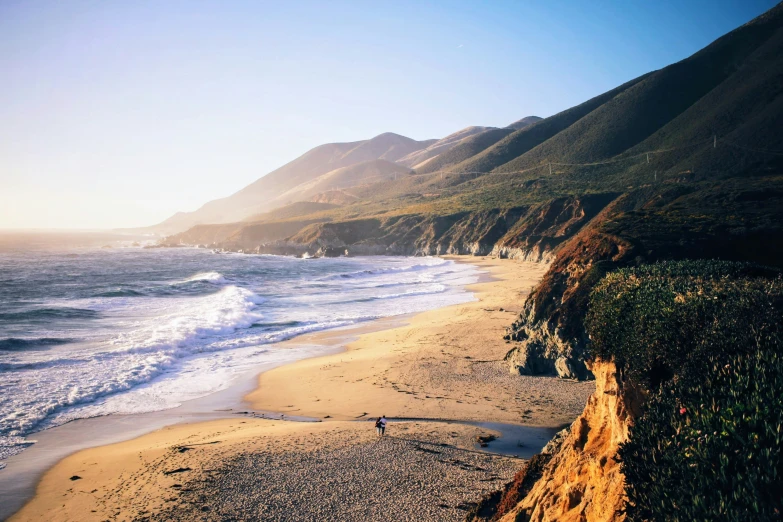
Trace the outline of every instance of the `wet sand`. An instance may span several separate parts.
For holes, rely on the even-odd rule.
[[[491,435],[501,438],[484,449],[527,455],[539,450],[554,429],[573,420],[582,410],[594,384],[565,381],[549,377],[524,377],[510,374],[502,360],[509,347],[501,336],[518,312],[526,295],[547,269],[539,264],[468,258],[493,277],[470,287],[478,301],[422,313],[379,329],[372,326],[353,343],[334,330],[303,336],[286,343],[327,345],[337,353],[288,364],[260,374],[257,388],[246,395],[248,413],[229,412],[231,418],[170,426],[127,442],[85,450],[63,459],[42,477],[34,497],[12,520],[252,520],[308,520],[331,516],[341,520],[379,519],[391,504],[404,520],[460,520],[469,502],[508,480],[521,463],[517,458],[480,452],[475,437]],[[389,423],[389,437],[378,442],[369,418],[383,414],[395,418],[422,419]],[[260,412],[297,419],[313,418],[323,422],[287,422],[259,419]],[[504,424],[539,427],[525,432],[504,428]],[[383,471],[372,472],[381,461]]]
[[[511,374],[503,359],[511,346],[502,339],[504,331],[517,316],[527,294],[546,272],[546,264],[468,257],[469,262],[487,271],[488,278],[467,287],[475,294],[476,301],[415,314],[407,324],[366,334],[348,345],[346,351],[326,356],[303,360],[260,374],[258,388],[246,397],[254,408],[324,419],[350,420],[366,416],[381,416],[504,422],[551,427],[567,424],[580,414],[593,387],[592,383],[566,381],[552,377],[534,377]],[[293,339],[290,343],[320,343],[327,331]],[[466,261],[464,257],[451,257],[459,261]]]
[[[6,460],[7,468],[0,470],[0,520],[5,520],[22,507],[35,493],[36,485],[47,470],[64,458],[78,451],[132,439],[173,424],[203,422],[221,418],[233,418],[236,412],[248,410],[248,405],[242,397],[256,388],[258,375],[284,363],[265,364],[238,378],[226,389],[204,397],[184,402],[181,406],[167,410],[129,415],[118,414],[77,420],[31,435],[28,439],[35,442],[26,450]],[[342,347],[362,335],[379,329],[392,328],[405,323],[409,316],[397,316],[328,331],[317,346],[307,345],[325,354],[342,351]],[[263,412],[266,417],[279,418],[281,414],[274,412]],[[289,415],[291,420],[309,420]]]

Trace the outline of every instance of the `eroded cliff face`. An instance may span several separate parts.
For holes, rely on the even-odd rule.
[[[506,359],[512,372],[527,374],[555,373],[564,378],[590,379],[590,373],[584,363],[588,341],[582,321],[588,307],[590,292],[606,273],[619,268],[664,260],[715,258],[778,265],[783,257],[783,231],[780,200],[776,192],[768,190],[766,200],[740,180],[707,186],[670,184],[643,187],[621,195],[608,203],[567,241],[555,249],[556,256],[541,282],[526,302],[520,315],[505,334],[510,347]],[[575,229],[568,220],[561,220],[564,230]]]
[[[463,212],[446,216],[408,215],[330,223],[315,224],[305,228],[290,238],[288,242],[306,245],[312,255],[342,255],[346,252],[350,255],[439,255],[447,254],[488,255],[497,243],[520,218],[526,212],[525,207],[511,209],[470,212]]]
[[[511,345],[506,359],[512,372],[529,375],[556,373],[561,378],[588,379],[592,376],[584,361],[589,342],[582,322],[592,288],[606,273],[619,267],[687,254],[676,252],[680,248],[672,238],[674,232],[664,225],[660,230],[647,226],[629,225],[618,230],[616,222],[636,220],[639,215],[650,214],[690,193],[691,189],[679,186],[665,187],[647,187],[623,194],[613,199],[606,195],[598,195],[588,202],[595,216],[578,228],[571,222],[561,219],[563,230],[575,230],[574,234],[557,251],[557,255],[541,282],[527,300],[519,317],[509,328],[505,337]]]
[[[581,319],[587,306],[590,292],[593,286],[607,272],[633,255],[633,246],[619,237],[599,233],[589,227],[583,230],[562,249],[539,285],[527,300],[519,317],[507,330],[505,337],[511,344],[506,360],[512,372],[528,375],[555,374],[562,378],[579,379],[591,379],[591,373],[584,362],[586,349],[589,343]]]
[[[162,245],[201,245],[225,250],[286,255],[332,256],[351,255],[489,255],[540,262],[552,262],[557,249],[571,238],[607,204],[614,198],[616,194],[597,194],[580,197],[562,197],[535,206],[463,212],[447,215],[413,214],[333,222],[322,219],[317,221],[304,219],[276,222],[223,225],[200,225],[186,232],[167,238]]]
[[[612,362],[598,361],[589,366],[595,376],[596,388],[584,410],[554,448],[548,448],[548,459],[539,478],[516,505],[499,519],[503,522],[527,521],[540,522],[592,522],[625,520],[622,511],[625,503],[624,490],[624,479],[617,457],[619,445],[627,440],[630,426],[639,412],[643,398],[640,391],[623,380]]]

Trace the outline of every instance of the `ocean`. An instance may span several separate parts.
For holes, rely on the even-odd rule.
[[[28,446],[27,435],[77,419],[117,413],[128,414],[164,410],[227,388],[233,381],[263,364],[295,360],[319,354],[315,348],[286,348],[275,343],[309,332],[352,325],[374,319],[417,312],[473,300],[463,286],[477,281],[479,273],[473,266],[431,257],[375,257],[299,259],[279,256],[214,253],[207,249],[183,248],[166,249],[144,248],[128,241],[114,241],[112,247],[14,243],[0,241],[0,462]]]

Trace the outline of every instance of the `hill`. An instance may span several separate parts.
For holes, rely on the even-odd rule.
[[[317,194],[310,199],[310,201],[318,203],[328,203],[337,206],[347,205],[355,202],[360,198],[348,193],[344,190],[331,190],[329,191]]]
[[[507,129],[518,130],[522,129],[529,126],[542,120],[542,118],[535,116],[528,116],[514,122],[506,127]]]
[[[293,218],[308,215],[338,207],[340,205],[323,202],[299,201],[274,210],[266,213],[256,214],[247,218],[242,221],[252,223],[287,220]]]
[[[521,129],[531,125],[542,119],[536,116],[528,116],[517,121],[503,129],[489,127],[471,126],[451,134],[426,148],[415,152],[397,161],[399,164],[411,167],[421,172],[433,172],[445,165],[455,164],[455,157],[464,159],[476,154],[512,131]],[[452,155],[445,158],[443,157],[455,148],[462,149],[456,156]],[[482,144],[484,148],[477,148],[476,143]],[[483,137],[476,142],[478,136]]]
[[[281,203],[285,203],[308,200],[322,193],[396,179],[399,176],[406,176],[411,173],[410,169],[383,159],[376,159],[362,162],[330,171],[282,193],[269,203],[274,207]]]
[[[472,136],[479,134],[491,129],[491,127],[471,126],[451,134],[442,139],[436,141],[427,147],[413,152],[397,160],[398,164],[408,167],[413,168],[437,156],[446,152]]]
[[[435,140],[418,141],[392,133],[385,133],[368,140],[344,143],[335,143],[318,146],[280,168],[262,177],[258,180],[228,197],[210,201],[194,212],[180,212],[156,226],[150,227],[149,231],[167,234],[179,232],[197,224],[208,223],[227,223],[242,220],[253,214],[270,210],[278,203],[273,203],[281,194],[328,172],[341,168],[372,160],[380,159],[393,162],[413,152],[431,145]]]
[[[494,128],[486,128],[481,132],[471,134],[456,142],[449,148],[440,152],[440,154],[432,156],[426,161],[419,162],[414,168],[420,173],[429,173],[448,169],[474,156],[493,145],[516,130],[524,129],[542,120],[542,118],[535,116],[528,116],[517,121],[502,129]]]
[[[714,135],[742,142],[750,138],[742,131],[743,124],[756,118],[760,109],[768,112],[768,103],[774,103],[775,91],[769,89],[769,83],[780,74],[779,66],[770,71],[759,69],[778,62],[771,54],[779,51],[778,16],[772,15],[754,21],[726,35],[687,59],[635,80],[633,84],[584,116],[564,131],[508,162],[492,166],[503,172],[527,168],[543,162],[589,163],[639,151],[671,148],[683,144],[709,141]],[[758,147],[777,147],[780,143],[779,137],[765,134],[763,141],[754,143]],[[680,155],[680,162],[691,156],[693,150]],[[708,110],[711,117],[705,117],[704,110]],[[721,121],[714,117],[722,114]]]
[[[309,199],[322,192],[328,192],[336,188],[348,188],[354,186],[349,180],[373,177],[377,182],[408,171],[402,168],[396,169],[390,165],[396,164],[402,167],[414,167],[425,164],[459,146],[457,153],[447,157],[437,165],[454,163],[454,158],[468,157],[494,143],[512,127],[521,128],[541,119],[530,115],[514,123],[506,129],[476,126],[468,127],[439,140],[416,141],[393,133],[385,133],[368,140],[354,142],[326,144],[317,147],[228,197],[210,201],[194,212],[179,212],[161,223],[140,230],[162,234],[175,234],[198,224],[217,224],[241,221],[259,213],[263,213],[293,201]],[[327,177],[316,183],[316,178],[349,167],[356,167],[356,172],[365,171],[362,175],[351,174],[347,171],[330,175],[334,182],[326,182]],[[341,204],[356,199],[349,194],[340,197]],[[481,140],[475,141],[470,138],[484,134]],[[376,160],[384,160],[385,164],[370,164]],[[320,183],[320,188],[311,189]],[[425,172],[433,172],[430,167]]]
[[[455,166],[468,159],[475,156],[493,145],[515,131],[509,128],[503,129],[490,129],[476,135],[471,136],[463,140],[450,149],[416,166],[416,173],[431,173],[451,169]]]

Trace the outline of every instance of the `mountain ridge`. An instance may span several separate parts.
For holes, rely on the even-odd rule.
[[[241,221],[252,215],[262,213],[292,202],[291,197],[297,197],[295,187],[313,182],[317,178],[332,171],[378,160],[399,164],[403,167],[413,167],[424,164],[460,145],[466,143],[471,137],[483,134],[488,131],[500,131],[493,127],[471,126],[460,130],[441,139],[416,140],[391,132],[385,132],[367,140],[323,144],[309,150],[297,158],[228,196],[209,201],[193,212],[178,212],[162,222],[142,230],[168,234],[180,232],[194,225],[207,224],[220,224]],[[539,117],[527,116],[508,126],[524,127],[539,121]],[[302,199],[317,195],[310,193]],[[387,165],[385,169],[376,170],[394,170]],[[323,192],[331,190],[328,186]]]
[[[255,213],[271,210],[268,206],[271,201],[281,193],[332,170],[375,159],[384,159],[392,161],[432,144],[435,140],[418,141],[393,133],[387,132],[366,140],[352,142],[324,144],[311,149],[302,155],[225,198],[220,198],[206,203],[194,212],[180,212],[147,230],[169,234],[182,231],[190,226],[207,223],[219,224],[239,221]]]

